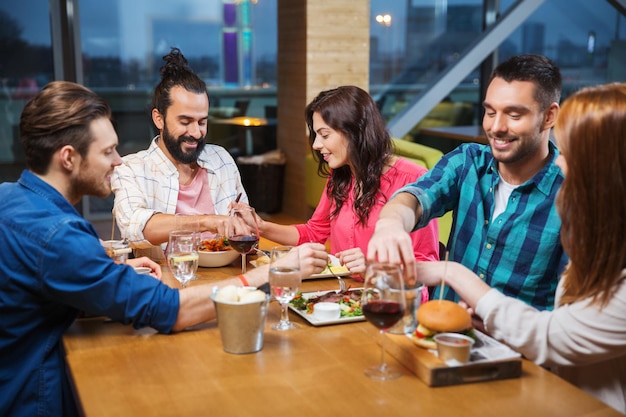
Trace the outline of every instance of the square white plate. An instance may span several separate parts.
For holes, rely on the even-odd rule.
[[[328,325],[349,323],[362,321],[366,320],[364,316],[344,317],[340,317],[339,319],[327,320],[320,320],[316,318],[313,314],[307,314],[306,311],[296,309],[296,308],[289,304],[289,308],[303,318],[308,321],[311,325],[316,326],[323,326]],[[302,293],[302,296],[306,299],[324,294],[335,291],[331,290],[329,291],[322,291],[310,292]],[[351,290],[360,290],[363,288],[354,288]]]
[[[344,271],[346,272],[333,273],[335,274],[330,273],[322,274],[323,273],[317,274],[312,274],[312,275],[308,277],[304,277],[303,280],[315,279],[326,278],[332,278],[337,276],[342,277],[351,275],[349,271]]]

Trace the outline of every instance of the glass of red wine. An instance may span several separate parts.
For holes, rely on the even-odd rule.
[[[366,376],[378,380],[386,380],[398,378],[402,375],[401,371],[387,365],[384,356],[384,335],[387,330],[402,319],[406,308],[405,303],[403,274],[399,266],[383,263],[370,263],[366,270],[361,302],[362,311],[367,321],[379,329],[382,338],[381,347],[381,360],[379,365],[369,367],[364,371]]]
[[[257,224],[255,211],[253,207],[246,206],[231,210],[230,215],[239,218],[248,225],[249,229],[247,233],[233,232],[237,234],[228,235],[228,240],[231,247],[241,254],[242,258],[242,273],[246,273],[246,254],[256,250],[259,240],[258,224]]]

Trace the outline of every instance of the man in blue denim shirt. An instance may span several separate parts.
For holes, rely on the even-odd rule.
[[[555,163],[558,152],[548,137],[558,115],[561,86],[561,72],[549,59],[536,55],[513,56],[499,65],[493,72],[483,105],[485,112],[482,123],[490,145],[465,144],[444,156],[435,167],[417,181],[398,191],[383,209],[368,248],[368,258],[405,264],[409,273],[414,270],[414,259],[408,251],[408,231],[424,226],[431,220],[453,209],[453,226],[448,246],[450,259],[461,263],[472,270],[490,285],[508,295],[518,298],[539,309],[552,309],[558,278],[568,260],[560,242],[560,221],[554,202],[564,176]],[[449,299],[459,298],[448,288],[444,296]]]
[[[101,315],[139,327],[150,326],[163,333],[177,331],[214,318],[215,314],[210,295],[214,284],[194,286],[180,290],[170,288],[154,277],[135,273],[131,266],[115,263],[106,254],[93,227],[73,207],[85,194],[105,198],[110,192],[110,175],[121,160],[116,150],[117,137],[110,120],[110,107],[91,91],[77,84],[59,81],[48,84],[24,109],[20,123],[20,140],[25,150],[28,168],[16,183],[0,184],[0,330],[0,416],[71,416],[77,413],[65,373],[65,363],[61,337],[80,311]],[[304,274],[319,272],[325,265],[326,254],[324,246],[300,251],[300,259],[319,259],[319,263],[313,261],[301,262]],[[267,282],[268,269],[261,267],[250,271],[242,280],[236,277],[221,281],[216,285],[261,285]],[[150,266],[160,278],[160,266],[146,258],[128,261],[133,266]]]

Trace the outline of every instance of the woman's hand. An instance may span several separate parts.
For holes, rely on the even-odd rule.
[[[474,309],[479,300],[490,290],[489,285],[484,282],[471,270],[459,263],[450,261],[446,265],[446,261],[424,261],[415,263],[414,272],[419,281],[430,287],[440,286],[445,274],[445,284],[451,287],[460,297],[464,301],[468,308]]]
[[[474,309],[470,306],[464,301],[460,299],[459,304],[467,310],[472,320],[472,326],[476,329],[484,333],[487,333],[483,322],[481,318],[477,315],[475,313]]]
[[[328,255],[324,245],[319,243],[305,243],[298,246],[298,251],[300,262],[300,266],[302,277],[307,277],[320,272],[327,266],[328,260]]]
[[[262,217],[258,215],[255,209],[254,216],[257,224],[250,218],[243,218],[244,222],[249,228],[253,228],[258,227],[259,233],[263,234],[262,226],[264,225],[264,221]],[[230,202],[229,205],[229,214],[233,210],[239,210],[244,209],[250,207],[248,204],[240,202]]]
[[[138,267],[147,267],[151,269],[150,275],[160,280],[162,277],[162,273],[160,265],[149,258],[144,256],[139,258],[129,259],[127,260],[127,264],[135,268]]]
[[[364,275],[366,267],[366,260],[365,256],[360,248],[352,248],[339,252],[335,255],[339,260],[341,264],[347,267],[351,275],[357,275],[362,277]]]

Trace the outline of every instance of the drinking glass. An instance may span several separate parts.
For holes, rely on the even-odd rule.
[[[199,249],[202,241],[202,234],[200,228],[200,223],[198,215],[190,215],[186,214],[176,213],[175,216],[175,222],[174,231],[188,230],[189,231],[194,232],[195,241],[197,251]],[[194,280],[198,278],[197,275],[194,275],[191,280]]]
[[[288,303],[293,299],[300,289],[301,281],[300,265],[297,247],[289,246],[278,246],[271,249],[270,260],[269,282],[272,296],[281,304],[281,317],[279,322],[271,325],[272,330],[285,331],[299,327],[297,324],[290,322],[288,314]]]
[[[188,282],[193,279],[197,270],[199,257],[197,250],[197,243],[196,232],[189,230],[176,230],[169,233],[168,249],[168,253],[167,257],[170,270],[174,276],[180,283],[182,288],[186,287]]]
[[[227,237],[231,247],[241,254],[242,258],[242,273],[246,273],[246,254],[247,254],[255,250],[258,244],[259,238],[258,226],[255,213],[254,208],[247,206],[231,210],[230,216],[240,218],[250,227],[247,234],[238,233],[232,234]]]
[[[383,263],[371,263],[366,269],[361,303],[363,315],[372,324],[379,329],[381,336],[381,359],[379,365],[370,367],[365,370],[365,375],[373,379],[382,380],[395,379],[402,375],[402,372],[387,365],[384,358],[384,335],[387,330],[401,320],[405,311],[404,282],[400,266]]]
[[[128,240],[124,239],[125,240],[117,240],[101,241],[101,243],[105,249],[106,252],[109,257],[114,260],[115,263],[126,263],[129,255],[132,251]]]

